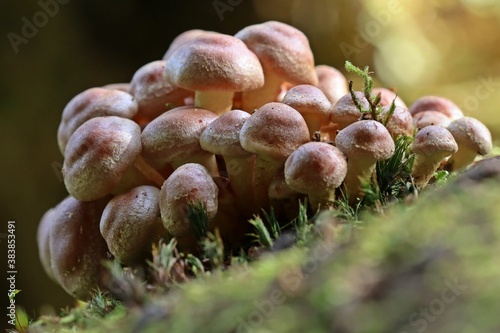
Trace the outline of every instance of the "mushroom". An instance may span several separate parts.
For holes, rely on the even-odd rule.
[[[204,130],[201,135],[200,140],[201,148],[209,152],[223,157],[229,179],[231,189],[235,195],[237,203],[241,210],[245,216],[251,216],[254,210],[253,199],[253,177],[255,161],[255,155],[243,149],[240,143],[239,137],[241,128],[245,122],[250,116],[247,112],[240,110],[232,110],[211,122]]]
[[[36,237],[37,239],[38,253],[40,261],[45,272],[52,280],[57,282],[54,276],[51,265],[50,240],[50,235],[53,221],[56,215],[56,208],[52,208],[45,212],[40,221],[37,229],[37,233]]]
[[[284,172],[286,183],[291,189],[308,195],[310,205],[313,211],[330,206],[335,200],[335,190],[342,184],[347,173],[347,163],[346,158],[342,152],[337,148],[329,144],[321,142],[310,142],[301,146],[291,153],[285,163]]]
[[[193,95],[192,92],[175,86],[168,82],[164,76],[165,65],[166,61],[153,61],[139,68],[134,74],[130,83],[130,92],[135,98],[139,107],[137,116],[146,118],[147,120],[151,120],[157,117],[164,112],[174,107],[183,106],[185,99]]]
[[[228,35],[216,33],[206,33],[200,35],[191,41],[180,46],[167,58],[165,68],[165,77],[174,85],[189,90],[195,91],[195,106],[209,110],[219,115],[231,110],[234,92],[255,89],[261,87],[264,83],[264,77],[261,65],[258,58],[238,39]]]
[[[303,117],[309,129],[311,138],[315,132],[320,131],[320,128],[329,124],[331,115],[331,104],[322,91],[317,87],[309,85],[298,85],[291,88],[285,95],[282,101],[282,103],[289,105],[300,113]]]
[[[99,225],[100,231],[106,242],[109,250],[116,260],[122,264],[131,265],[138,262],[146,256],[151,250],[151,244],[156,241],[168,235],[163,225],[160,217],[159,196],[160,190],[156,187],[144,185],[136,187],[123,194],[116,196],[109,201],[102,214]]]
[[[117,90],[129,93],[130,89],[130,84],[128,83],[112,83],[110,84],[109,84],[102,86],[102,88],[107,89],[113,90]]]
[[[51,268],[55,278],[67,293],[80,300],[90,300],[97,288],[104,289],[107,283],[108,275],[107,271],[103,265],[103,261],[107,260],[108,249],[105,241],[99,231],[99,220],[109,198],[105,198],[95,201],[83,202],[71,197],[67,197],[56,207],[52,217],[49,240]]]
[[[437,96],[423,96],[415,101],[409,108],[408,111],[414,116],[418,113],[424,111],[435,111],[440,112],[444,114],[453,120],[458,118],[463,117],[463,113],[457,105],[449,99],[443,97]]]
[[[448,116],[438,111],[424,111],[416,113],[413,117],[414,126],[419,130],[427,126],[432,125],[437,125],[441,126],[446,127],[451,123],[452,119]]]
[[[387,121],[391,107],[389,104],[388,106],[383,106],[379,115],[379,119],[384,123],[391,136],[395,139],[401,136],[414,137],[414,123],[413,119],[411,115],[406,108],[396,106],[392,114]]]
[[[160,191],[160,206],[161,218],[164,226],[171,235],[176,238],[180,249],[193,250],[196,237],[189,220],[189,205],[196,205],[201,204],[205,210],[209,220],[213,219],[216,215],[218,211],[218,187],[210,175],[207,169],[200,164],[192,163],[188,163],[178,167],[165,182]]]
[[[362,115],[361,112],[352,99],[351,94],[346,94],[337,101],[333,106],[331,116],[331,122],[337,124],[339,131],[354,123],[361,119]],[[363,92],[356,91],[355,94],[364,110],[369,110],[370,108],[369,102],[367,101]]]
[[[372,96],[376,96],[380,93],[381,97],[380,104],[382,106],[390,106],[394,100],[394,102],[396,106],[404,109],[408,109],[408,108],[405,102],[392,90],[391,90],[384,88],[379,87],[377,88],[373,88],[371,92]]]
[[[360,189],[361,181],[370,179],[375,169],[376,163],[378,161],[389,159],[393,155],[395,148],[394,142],[389,132],[380,122],[373,120],[360,120],[346,127],[338,133],[334,144],[344,153],[348,160],[347,169],[347,174],[344,181],[344,187],[349,197],[349,203],[354,203],[360,194]]]
[[[64,155],[67,143],[71,136],[83,123],[92,118],[106,116],[116,116],[124,118],[131,119],[135,116],[138,111],[138,105],[131,94],[118,90],[99,88],[88,89],[74,97],[66,106],[63,111],[62,116],[57,135],[60,152]]]
[[[277,97],[280,92],[282,83],[287,82],[294,85],[303,84],[318,85],[318,78],[314,66],[314,58],[307,37],[299,30],[289,25],[280,22],[272,21],[248,26],[236,33],[235,37],[240,39],[246,44],[249,49],[255,53],[261,62],[264,73],[265,81],[263,86],[257,89],[244,91],[242,95],[242,109],[246,111],[251,112],[256,109],[267,103],[277,101]]]
[[[184,164],[189,163],[199,163],[206,167],[212,175],[217,176],[219,172],[214,154],[208,152],[202,149],[200,145],[200,138],[201,134],[210,123],[217,118],[217,115],[207,110],[199,108],[185,106],[173,109],[161,115],[148,124],[144,129],[141,135],[143,151],[143,156],[147,162],[158,170],[162,170],[171,166],[175,169]]]
[[[489,154],[492,149],[492,139],[490,131],[488,129],[483,123],[476,119],[471,117],[462,117],[450,123],[447,128],[453,136],[458,146],[458,151],[451,156],[447,163],[447,167],[452,171],[458,171],[463,169],[472,163],[479,154],[483,156]]]
[[[167,60],[173,52],[177,50],[179,47],[185,44],[190,42],[195,39],[199,36],[206,33],[212,33],[212,32],[199,29],[192,29],[181,33],[173,40],[169,46],[169,47],[164,55],[162,60]]]
[[[257,209],[269,209],[268,188],[273,177],[282,169],[287,158],[294,150],[303,144],[310,141],[309,132],[307,125],[299,112],[287,105],[282,103],[272,102],[264,105],[260,108],[247,119],[240,131],[240,142],[242,147],[249,152],[256,154],[254,186],[254,202]]]
[[[349,93],[347,80],[341,72],[335,68],[327,65],[318,65],[314,67],[318,78],[318,88],[323,91],[323,92],[330,102],[330,103],[334,104],[343,96]]]
[[[452,134],[444,127],[436,125],[429,125],[420,130],[416,135],[410,150],[416,155],[413,164],[411,172],[415,185],[420,189],[426,186],[431,177],[432,177],[444,159],[457,151],[458,147]]]

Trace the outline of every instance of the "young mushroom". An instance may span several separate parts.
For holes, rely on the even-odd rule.
[[[118,90],[102,88],[91,88],[82,92],[73,98],[66,106],[63,111],[62,116],[57,135],[58,143],[61,153],[64,154],[68,141],[72,135],[83,123],[92,118],[106,116],[116,116],[124,118],[131,119],[138,113],[138,105],[133,96],[126,92]]]
[[[342,97],[349,93],[347,80],[341,72],[335,68],[327,65],[318,65],[314,67],[318,78],[318,88],[323,92],[330,102],[330,103],[334,104]]]
[[[300,113],[286,104],[273,102],[264,105],[249,117],[243,125],[240,132],[240,138],[241,146],[246,150],[252,153],[256,154],[255,177],[254,184],[254,202],[257,210],[269,208],[268,188],[273,177],[282,169],[287,158],[294,150],[303,144],[310,141],[309,132],[307,125]]]
[[[361,120],[348,126],[339,132],[335,140],[335,145],[344,153],[348,160],[347,169],[347,174],[344,181],[344,188],[351,204],[355,203],[360,194],[360,188],[362,180],[369,180],[374,172],[376,163],[378,161],[389,159],[393,155],[395,148],[394,142],[389,132],[380,122],[372,120]]]
[[[347,163],[346,158],[342,152],[337,148],[329,144],[321,142],[310,142],[301,146],[291,153],[286,161],[284,171],[285,179],[288,186],[295,191],[308,195],[310,205],[313,211],[330,206],[335,200],[335,190],[342,184],[347,173]]]
[[[414,136],[414,128],[415,128],[413,119],[411,115],[406,108],[396,106],[391,116],[389,118],[389,113],[391,106],[383,106],[380,114],[379,115],[380,119],[384,122],[387,129],[393,138],[395,139],[401,136],[412,137]]]
[[[371,92],[372,96],[377,96],[380,92],[381,98],[380,105],[383,106],[390,106],[394,100],[394,102],[396,106],[404,109],[408,109],[408,108],[405,102],[392,90],[391,90],[384,88],[378,87],[380,88],[373,88]]]
[[[52,227],[52,223],[56,216],[56,208],[52,208],[45,212],[40,221],[37,230],[37,241],[38,253],[40,261],[45,272],[52,280],[57,282],[54,276],[51,265],[50,242],[50,235]]]
[[[471,117],[462,117],[450,123],[447,128],[453,136],[458,146],[458,151],[451,156],[447,163],[447,168],[452,171],[458,171],[463,169],[472,163],[479,154],[483,156],[489,154],[492,149],[492,137],[490,132],[486,126],[483,123],[476,119]]]
[[[207,31],[199,29],[192,29],[181,33],[171,42],[167,50],[162,59],[163,60],[167,60],[173,52],[174,52],[180,47],[185,44],[190,42],[195,39],[199,36],[206,33],[212,33],[209,31]]]
[[[259,108],[263,105],[270,102],[276,102],[281,89],[282,82],[287,82],[293,85],[303,84],[318,85],[318,79],[314,67],[314,58],[307,37],[299,30],[289,25],[280,22],[272,21],[262,23],[248,26],[236,33],[235,37],[242,40],[253,53],[255,53],[261,62],[264,73],[265,79],[264,85],[257,89],[244,91],[242,95],[242,109],[249,112]]]
[[[258,58],[246,46],[243,42],[236,38],[228,35],[216,33],[205,33],[178,47],[166,60],[165,73],[166,78],[174,85],[189,90],[195,91],[195,106],[209,110],[219,115],[231,110],[234,92],[250,90],[261,87],[264,83],[264,75]]]
[[[463,113],[457,105],[449,99],[443,97],[437,96],[423,96],[415,101],[409,108],[408,111],[411,113],[413,117],[420,112],[427,111],[435,111],[440,112],[444,114],[453,120],[458,118],[463,117]]]
[[[353,100],[351,94],[346,94],[337,101],[333,106],[331,116],[331,122],[337,124],[338,130],[341,130],[354,123],[361,119],[362,113],[356,105]],[[369,110],[370,106],[368,102],[365,97],[363,92],[356,91],[355,94],[364,110]]]
[[[144,185],[136,187],[127,192],[112,198],[106,206],[101,216],[99,225],[100,231],[106,242],[109,250],[116,260],[122,264],[129,265],[135,264],[146,257],[147,253],[151,251],[151,244],[167,236],[167,233],[163,225],[160,217],[159,196],[160,190],[156,187]]]

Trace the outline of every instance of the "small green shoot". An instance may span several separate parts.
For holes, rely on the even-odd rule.
[[[201,201],[196,202],[188,202],[188,218],[192,229],[198,241],[202,241],[206,235],[208,230],[209,220],[206,210]]]
[[[260,216],[254,216],[254,218],[250,220],[249,219],[249,223],[253,225],[255,229],[256,233],[250,234],[250,236],[254,236],[256,243],[265,248],[270,248],[272,247],[274,243],[270,233]]]
[[[217,269],[223,266],[224,262],[224,245],[222,239],[218,230],[216,230],[214,234],[208,233],[206,238],[203,240],[202,244],[204,252],[205,257],[209,260],[213,269]]]

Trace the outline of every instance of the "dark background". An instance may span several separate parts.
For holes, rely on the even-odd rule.
[[[496,139],[498,119],[499,84],[490,85],[478,98],[477,88],[482,84],[481,78],[499,82],[500,68],[499,6],[493,0],[488,7],[471,5],[472,1],[450,0],[423,4],[419,1],[408,1],[383,24],[376,20],[383,7],[375,1],[349,0],[286,1],[282,0],[222,0],[232,8],[219,16],[212,0],[118,1],[74,0],[59,6],[58,12],[15,52],[7,36],[11,32],[22,36],[23,16],[33,23],[33,15],[43,9],[37,1],[4,1],[0,6],[0,162],[0,205],[1,233],[5,233],[8,220],[16,220],[17,262],[17,288],[23,290],[16,298],[17,304],[23,306],[32,319],[42,313],[50,313],[74,302],[61,288],[47,278],[39,263],[35,237],[37,225],[44,212],[55,205],[67,195],[58,171],[63,160],[57,146],[56,134],[62,110],[71,98],[85,89],[110,83],[128,82],[139,67],[151,61],[161,59],[173,38],[183,31],[196,28],[233,34],[248,25],[273,19],[292,24],[306,33],[310,40],[317,64],[328,64],[341,69],[346,58],[360,66],[369,65],[377,72],[379,86],[395,87],[408,104],[423,94],[439,94],[452,98],[461,106],[465,100],[465,113],[481,119],[490,126]],[[4,262],[6,251],[2,249],[0,262]],[[4,247],[5,239],[0,238]]]

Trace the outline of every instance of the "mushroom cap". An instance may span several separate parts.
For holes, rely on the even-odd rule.
[[[314,67],[318,78],[318,88],[322,90],[325,95],[332,104],[336,103],[341,97],[349,93],[347,80],[341,72],[335,68],[327,65],[318,65]]]
[[[207,169],[200,164],[192,163],[187,163],[176,169],[165,182],[160,191],[160,208],[162,221],[164,226],[172,236],[179,238],[188,237],[192,232],[189,220],[188,208],[190,203],[196,204],[200,201],[207,213],[209,219],[214,218],[218,210],[218,187],[210,175]]]
[[[302,115],[313,115],[319,118],[322,125],[328,124],[330,120],[332,106],[331,104],[323,92],[317,87],[310,85],[297,85],[288,90],[281,102],[290,106],[296,110]]]
[[[286,161],[284,171],[286,182],[290,188],[298,192],[307,194],[314,193],[314,195],[320,195],[329,193],[341,185],[347,173],[347,163],[346,158],[342,152],[337,148],[329,144],[322,142],[309,142],[299,147],[290,155]]]
[[[380,87],[377,87],[372,89],[372,95],[376,96],[380,93],[381,94],[381,98],[380,105],[385,106],[390,106],[394,100],[395,105],[402,108],[407,109],[409,109],[408,108],[405,102],[393,91],[389,89]]]
[[[123,264],[132,264],[143,258],[146,253],[151,249],[151,244],[155,239],[159,239],[165,235],[166,231],[163,226],[160,216],[159,199],[159,189],[155,187],[146,185],[136,187],[127,192],[120,195],[116,196],[109,201],[102,214],[99,225],[100,231],[106,242],[109,250],[118,261]]]
[[[441,126],[446,127],[451,123],[452,119],[443,113],[436,111],[423,111],[417,113],[413,115],[413,120],[415,127],[419,130],[427,126],[432,125],[437,125]]]
[[[113,90],[117,90],[129,93],[130,89],[130,85],[131,84],[123,82],[125,83],[113,83],[107,84],[101,87],[101,88]]]
[[[214,154],[219,155],[235,157],[247,157],[252,154],[244,150],[240,143],[239,137],[241,128],[245,122],[250,116],[250,114],[241,110],[232,110],[220,116],[209,124],[202,133],[200,139],[200,144],[203,149]]]
[[[409,112],[413,115],[423,111],[437,111],[442,113],[452,119],[463,117],[463,113],[457,105],[449,99],[443,97],[437,96],[423,96],[415,101],[409,108]]]
[[[161,167],[174,161],[183,160],[195,154],[203,151],[200,145],[200,138],[201,134],[210,123],[217,118],[217,115],[207,110],[199,108],[185,106],[176,108],[164,113],[149,123],[144,129],[141,135],[144,158],[154,166]]]
[[[480,155],[487,155],[492,149],[492,137],[490,132],[486,126],[480,121],[471,117],[462,117],[451,122],[447,128],[450,131],[459,147],[466,147],[476,152]]]
[[[331,122],[335,123],[339,125],[339,129],[343,129],[349,125],[361,119],[362,113],[354,103],[350,92],[339,99],[332,107]],[[367,110],[371,107],[365,97],[363,92],[356,91],[355,94],[360,102],[363,108]]]
[[[129,119],[133,118],[138,113],[138,105],[133,96],[128,93],[118,90],[95,87],[85,90],[73,98],[66,106],[63,111],[60,125],[59,125],[57,137],[60,150],[64,154],[65,149],[69,139],[76,129],[88,120],[92,118],[106,116],[116,116]]]
[[[37,229],[37,233],[36,237],[37,239],[38,253],[40,261],[45,272],[50,278],[56,281],[52,269],[51,265],[50,242],[50,235],[53,221],[56,215],[56,208],[52,208],[45,212],[40,221]]]
[[[126,170],[135,162],[141,151],[141,135],[139,126],[131,120],[113,116],[92,118],[79,127],[71,137],[66,148],[63,169],[64,182],[69,193],[76,198],[83,201],[92,201],[108,195],[119,183]]]
[[[175,106],[180,106],[184,105],[184,99],[190,96],[193,96],[193,92],[174,86],[164,77],[165,61],[153,61],[139,68],[134,74],[130,83],[130,92],[135,98],[139,106],[138,115],[144,116],[151,119],[155,118],[172,107],[167,107],[167,104],[172,104]]]
[[[287,157],[298,147],[310,141],[310,137],[308,128],[303,118],[298,111],[283,103],[272,102],[264,105],[251,115],[244,124],[240,132],[240,141],[243,148],[248,151],[264,158],[285,162]]]
[[[53,217],[50,235],[51,268],[56,279],[66,292],[78,299],[87,300],[93,296],[93,291],[98,287],[103,288],[103,283],[107,272],[101,262],[107,259],[108,248],[105,241],[99,231],[99,220],[109,198],[105,198],[95,201],[83,202],[71,197],[67,197],[56,207],[56,211]]]
[[[162,59],[163,60],[167,60],[173,52],[174,52],[181,46],[185,44],[190,42],[199,36],[206,33],[212,33],[212,32],[199,29],[192,29],[181,33],[172,41]]]
[[[437,156],[437,158],[441,159],[451,155],[456,152],[457,152],[458,148],[457,144],[451,133],[444,127],[436,125],[430,125],[421,129],[415,136],[413,143],[411,147],[411,151],[416,154],[426,156]]]
[[[364,159],[376,161],[379,160],[385,160],[389,158],[393,155],[395,148],[394,142],[389,132],[380,122],[372,120],[360,120],[346,127],[337,134],[335,141],[335,145],[346,155],[348,159]]]
[[[305,84],[318,85],[318,79],[314,67],[314,57],[311,50],[308,39],[301,31],[289,25],[275,21],[269,21],[263,23],[248,26],[236,33],[235,37],[242,40],[248,47],[252,51],[256,54],[260,61],[265,72],[273,73],[285,81],[294,84]]]
[[[264,74],[258,58],[247,47],[242,41],[232,36],[216,33],[206,33],[198,36],[190,42],[180,46],[166,61],[165,70],[165,76],[172,84],[188,90],[201,91],[243,91],[256,89],[264,85]]]
[[[394,112],[389,120],[386,125],[386,127],[393,138],[398,137],[402,135],[410,137],[413,137],[414,133],[414,123],[413,119],[411,115],[405,107],[395,106]],[[381,119],[385,119],[390,109],[390,105],[382,107],[382,111],[380,114]]]

